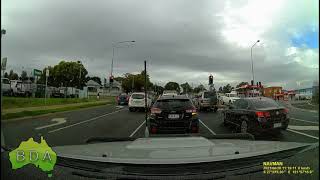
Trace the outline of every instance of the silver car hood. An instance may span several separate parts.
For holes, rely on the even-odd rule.
[[[52,148],[57,154],[60,157],[93,161],[119,163],[142,164],[173,164],[196,163],[220,161],[236,159],[262,155],[303,147],[307,147],[313,144],[304,143],[269,141],[257,141],[233,139],[207,139],[203,137],[160,137],[155,138],[140,138],[133,141],[111,142],[98,143],[94,144],[77,145],[54,147]]]

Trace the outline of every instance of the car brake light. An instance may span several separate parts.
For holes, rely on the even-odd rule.
[[[286,114],[290,113],[288,112],[290,111],[286,108],[282,111]]]
[[[193,132],[191,133],[198,133],[198,128],[194,126],[193,126],[191,131]]]
[[[156,127],[152,127],[151,129],[151,133],[153,133],[153,134],[157,132],[157,131]]]
[[[117,95],[116,100],[119,101],[119,96],[118,97]]]
[[[151,113],[154,114],[160,114],[162,112],[161,109],[157,108],[151,108]]]
[[[259,111],[257,112],[256,113],[256,114],[258,118],[265,117],[270,117],[270,113],[269,112],[265,112]]]

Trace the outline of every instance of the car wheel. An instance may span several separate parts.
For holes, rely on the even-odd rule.
[[[248,125],[247,121],[243,120],[241,123],[240,128],[240,132],[243,133],[247,133],[248,131]]]
[[[280,129],[284,130],[287,130],[288,126],[288,124],[284,126]]]
[[[129,108],[129,111],[132,112],[133,112],[133,110],[130,106]]]

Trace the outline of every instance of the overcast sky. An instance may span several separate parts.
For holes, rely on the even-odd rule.
[[[228,83],[235,85],[242,81],[251,82],[251,69],[250,48],[259,38],[260,42],[253,47],[253,55],[255,79],[268,86],[282,86],[286,89],[310,87],[314,80],[318,80],[319,68],[319,4],[318,0],[274,0],[258,1],[236,0],[232,1],[210,0],[206,1],[184,0],[88,0],[84,1],[80,0],[1,0],[1,14],[2,28],[7,29],[7,34],[2,37],[2,57],[8,57],[7,70],[13,69],[19,73],[24,69],[30,73],[34,68],[42,70],[45,66],[57,64],[61,60],[72,61],[81,60],[91,75],[95,75],[102,78],[110,75],[112,52],[112,43],[130,40],[137,41],[133,44],[121,44],[115,49],[114,68],[114,75],[118,76],[127,72],[134,73],[143,70],[143,61],[147,59],[148,69],[152,82],[163,84],[169,81],[175,81],[179,83],[188,82],[194,86],[208,83],[208,75],[213,74],[216,88]]]

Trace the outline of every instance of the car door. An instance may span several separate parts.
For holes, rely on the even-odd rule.
[[[239,114],[241,111],[241,109],[239,109],[241,104],[240,100],[236,100],[233,104],[229,105],[229,118],[231,122],[231,123],[236,124],[240,123],[239,122]]]
[[[235,123],[239,124],[240,125],[243,119],[243,117],[247,117],[248,113],[248,111],[249,103],[245,100],[241,99],[237,99],[239,100],[236,100],[237,104],[237,108],[234,113],[234,119]]]

